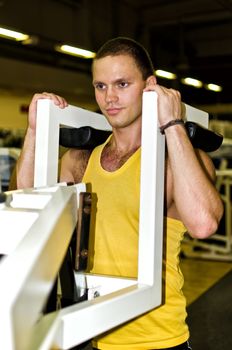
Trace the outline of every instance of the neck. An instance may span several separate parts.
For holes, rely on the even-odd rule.
[[[140,146],[140,133],[137,137],[134,134],[133,137],[126,137],[117,132],[113,132],[113,135],[108,144],[106,144],[101,154],[101,164],[103,168],[107,171],[112,172],[122,167],[127,160],[135,153]]]
[[[126,153],[138,149],[141,145],[141,126],[132,128],[131,125],[130,127],[124,128],[113,128],[113,135],[111,139],[110,144],[111,149],[122,153]]]

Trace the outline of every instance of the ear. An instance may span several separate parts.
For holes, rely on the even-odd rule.
[[[146,80],[146,87],[150,85],[156,85],[157,83],[156,77],[153,75],[149,76]]]

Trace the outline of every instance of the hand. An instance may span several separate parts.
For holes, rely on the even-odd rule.
[[[53,101],[55,105],[56,105],[63,109],[64,108],[68,106],[68,104],[66,100],[62,97],[52,93],[42,92],[44,93],[36,93],[33,97],[30,104],[29,108],[28,123],[29,124],[28,126],[31,130],[35,131],[36,127],[36,121],[37,105],[37,101],[40,99],[49,99]]]
[[[147,81],[147,85],[144,91],[154,91],[157,93],[158,97],[158,113],[159,121],[160,125],[164,125],[172,120],[177,119],[181,119],[182,115],[181,96],[179,91],[173,89],[169,89],[164,87],[157,84],[155,80],[151,79]]]

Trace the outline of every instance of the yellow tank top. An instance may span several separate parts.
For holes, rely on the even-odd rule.
[[[140,158],[141,153],[139,148],[121,168],[113,172],[109,172],[103,169],[100,162],[101,153],[108,140],[104,144],[95,148],[89,160],[87,168],[82,181],[90,185],[94,197],[96,194],[97,206],[96,214],[92,223],[95,232],[91,247],[93,259],[90,264],[90,270],[94,273],[131,277],[137,277],[139,202]],[[186,302],[182,292],[183,277],[179,267],[179,260],[180,244],[185,231],[183,224],[177,220],[165,218],[165,231],[166,241],[165,263],[164,267],[165,299],[162,306],[151,311],[94,339],[93,346],[101,349],[112,350],[160,349],[175,346],[187,340],[189,336],[188,328],[185,322],[186,314],[185,308]]]

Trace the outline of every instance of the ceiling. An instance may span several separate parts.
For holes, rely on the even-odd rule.
[[[96,51],[100,45],[110,38],[121,35],[131,37],[141,42],[150,52],[155,68],[165,69],[177,73],[178,79],[174,81],[159,79],[161,84],[179,89],[185,102],[198,106],[204,106],[215,116],[225,115],[228,120],[232,115],[231,87],[232,69],[232,0],[99,0],[23,0],[19,2],[12,0],[0,0],[0,25],[31,34],[34,38],[30,44],[25,45],[0,38],[0,88],[16,93],[33,92],[44,90],[55,91],[84,104],[91,108],[96,108],[91,84],[90,61],[76,58],[55,52],[54,45],[60,42],[65,42],[81,47]],[[205,83],[213,83],[221,85],[223,89],[221,93],[210,92],[204,88],[198,89],[185,86],[180,82],[180,78],[188,76],[201,80]]]

